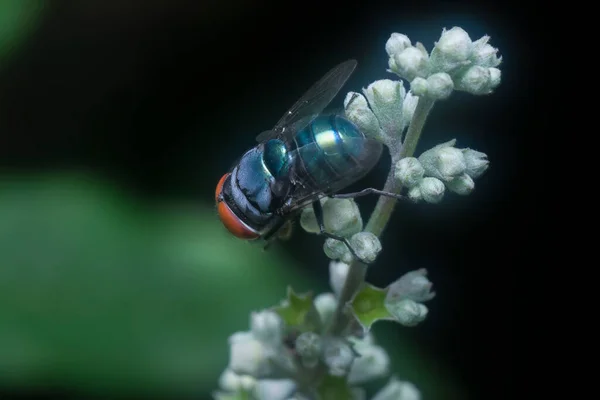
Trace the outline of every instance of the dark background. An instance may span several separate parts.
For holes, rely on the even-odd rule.
[[[4,56],[0,70],[0,169],[9,177],[52,171],[84,171],[114,184],[134,198],[148,204],[181,201],[211,205],[216,182],[244,150],[253,145],[255,134],[270,127],[311,83],[339,61],[354,57],[360,64],[342,92],[358,91],[376,79],[390,78],[384,45],[391,32],[401,32],[431,49],[444,27],[461,26],[475,39],[487,33],[503,57],[501,85],[493,95],[481,97],[458,93],[435,107],[426,126],[418,152],[455,137],[458,147],[471,147],[487,153],[492,163],[487,173],[476,182],[476,192],[464,198],[449,194],[439,206],[399,204],[382,241],[384,252],[367,277],[370,282],[384,287],[403,271],[426,267],[439,295],[430,304],[430,318],[419,328],[401,330],[404,340],[427,353],[430,368],[446,372],[454,384],[460,386],[466,399],[511,398],[513,377],[512,334],[514,277],[517,266],[513,260],[529,227],[516,223],[522,206],[517,201],[529,194],[523,175],[534,116],[531,106],[539,84],[532,80],[532,16],[504,2],[471,1],[367,2],[305,1],[299,2],[235,1],[64,1],[30,2],[35,18],[32,29]],[[281,245],[281,250],[297,263],[298,273],[325,284],[328,278],[320,239],[298,230],[291,241]],[[84,396],[93,393],[60,381],[51,385],[40,379],[41,385],[9,382],[5,394]],[[360,186],[382,186],[385,176],[387,158]],[[366,219],[375,199],[360,200]],[[99,396],[116,397],[120,391],[106,389]],[[334,101],[341,107],[342,96]]]

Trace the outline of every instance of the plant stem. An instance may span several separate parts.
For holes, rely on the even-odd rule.
[[[400,160],[406,157],[411,157],[415,151],[428,115],[434,105],[434,101],[420,96],[404,141],[398,153],[391,155],[392,163],[383,191],[400,194],[402,187],[394,177],[395,164]],[[334,335],[338,335],[348,326],[348,317],[345,312],[347,302],[350,301],[365,279],[367,266],[359,261],[354,260],[350,265],[346,279],[328,332]],[[397,200],[391,197],[380,196],[373,212],[364,230],[381,237],[392,214]]]

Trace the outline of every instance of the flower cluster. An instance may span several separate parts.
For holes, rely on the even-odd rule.
[[[260,400],[301,400],[323,392],[338,393],[341,399],[366,399],[365,392],[360,386],[376,379],[388,377],[389,381],[372,400],[420,400],[420,393],[412,384],[398,380],[390,371],[390,360],[385,350],[377,344],[372,333],[368,328],[356,331],[350,330],[341,336],[329,334],[325,328],[330,323],[339,301],[342,288],[348,273],[348,264],[332,261],[329,265],[331,292],[322,293],[313,299],[310,295],[298,295],[290,290],[287,298],[279,306],[251,313],[249,331],[235,333],[229,338],[230,354],[229,363],[219,379],[220,390],[214,394],[217,400],[255,399]],[[379,302],[375,301],[372,305],[378,307],[379,320],[395,320],[406,326],[414,326],[425,319],[428,310],[420,303],[432,299],[431,283],[425,276],[425,270],[417,270],[406,274],[386,289],[380,289],[384,295]],[[327,372],[315,388],[308,388],[303,385],[303,377],[312,375],[321,369]],[[359,324],[364,315],[351,304],[347,304],[353,311]]]
[[[482,175],[487,169],[489,165],[486,154],[469,148],[461,149],[454,147],[456,141],[453,140],[440,144],[422,153],[418,158],[412,157],[403,158],[396,163],[394,174],[399,183],[408,189],[408,196],[414,201],[424,200],[429,203],[438,203],[442,200],[446,189],[460,195],[469,195],[475,187],[474,180]]]
[[[401,134],[408,126],[412,118],[417,104],[418,98],[406,90],[402,81],[383,79],[372,83],[363,90],[364,95],[354,92],[349,92],[346,96],[344,103],[346,116],[358,126],[367,135],[380,141],[391,148],[395,148],[397,143],[401,138]]]
[[[326,231],[348,239],[356,253],[361,259],[369,262],[373,262],[381,250],[381,245],[379,239],[371,233],[362,231],[363,227],[363,223],[360,211],[356,203],[353,199],[323,198],[321,200],[323,211],[323,218],[324,226]],[[345,244],[338,240],[327,238],[324,244],[324,252],[330,259],[337,260],[349,263],[353,260],[353,255]],[[316,216],[312,207],[307,207],[303,209],[300,219],[300,223],[303,229],[311,233],[320,233]]]
[[[393,33],[386,44],[386,48],[389,58],[388,62],[390,71],[409,81],[414,95],[428,97],[435,100],[440,100],[448,98],[454,89],[477,95],[489,94],[499,85],[501,78],[501,71],[497,68],[501,62],[501,57],[497,56],[497,49],[489,44],[489,36],[485,36],[473,42],[467,32],[458,26],[448,30],[444,29],[439,40],[429,54],[424,46],[418,42],[413,46],[407,36],[397,33]]]

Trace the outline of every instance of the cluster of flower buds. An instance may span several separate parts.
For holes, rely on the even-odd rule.
[[[395,166],[395,177],[401,185],[408,188],[408,195],[414,201],[424,200],[429,203],[439,203],[444,196],[446,189],[460,195],[468,195],[474,190],[474,180],[482,175],[487,169],[489,165],[486,154],[469,148],[461,149],[454,147],[456,141],[453,140],[440,144],[424,152],[418,158],[408,157],[397,162]]]
[[[401,139],[401,134],[410,123],[416,107],[418,98],[414,96],[404,88],[403,82],[398,80],[382,79],[372,83],[363,91],[364,95],[354,92],[349,92],[346,96],[344,103],[346,116],[352,121],[368,136],[378,140],[393,149]]]
[[[362,385],[387,377],[389,381],[371,400],[420,400],[420,393],[412,384],[399,380],[390,373],[390,359],[385,349],[377,344],[371,332],[347,328],[340,336],[328,334],[325,328],[329,324],[336,309],[349,268],[348,264],[331,260],[329,267],[331,292],[326,292],[314,297],[307,295],[298,295],[289,289],[287,298],[279,306],[250,314],[250,330],[236,333],[229,338],[230,354],[229,363],[219,379],[220,390],[214,394],[216,400],[254,399],[259,400],[305,400],[307,394],[299,385],[303,376],[310,376],[319,370],[327,370],[322,383],[326,387],[316,387],[317,391],[340,393],[340,398],[363,400],[367,398]],[[413,326],[424,319],[426,314],[420,303],[434,297],[430,291],[431,283],[425,278],[424,269],[408,273],[386,289],[385,301],[380,304],[383,310],[389,310],[389,315],[405,326]]]
[[[386,51],[389,57],[388,63],[390,71],[410,82],[411,92],[416,96],[425,96],[437,101],[448,98],[454,89],[477,95],[489,94],[499,85],[501,78],[501,71],[497,68],[501,62],[501,57],[497,56],[497,49],[488,44],[489,36],[485,36],[473,42],[468,33],[458,26],[448,30],[444,29],[440,38],[429,55],[424,45],[418,42],[413,46],[410,40],[406,35],[395,33],[391,35],[386,44]]]
[[[371,233],[362,231],[363,227],[363,222],[360,211],[354,199],[322,198],[321,202],[323,210],[323,220],[325,231],[347,239],[358,257],[370,263],[374,261],[382,248],[379,239]],[[324,244],[324,252],[331,260],[340,260],[349,264],[353,259],[353,255],[345,243],[335,239],[327,238]],[[309,206],[303,209],[300,219],[300,223],[303,229],[310,233],[319,233],[320,231],[316,216],[312,207]]]

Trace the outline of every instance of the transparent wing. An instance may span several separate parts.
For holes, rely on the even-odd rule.
[[[281,135],[288,136],[292,136],[299,130],[303,128],[311,122],[331,101],[337,94],[351,75],[356,67],[357,63],[356,60],[348,60],[339,64],[328,72],[318,81],[285,113],[271,130],[265,131],[258,135],[256,141],[261,142]]]
[[[293,167],[290,178],[295,182],[296,189],[292,195],[291,211],[301,208],[322,197],[337,193],[361,179],[376,165],[381,156],[384,146],[378,141],[366,137],[346,139],[343,148],[355,150],[352,152],[343,150],[339,153],[325,155],[315,142],[295,150]]]

